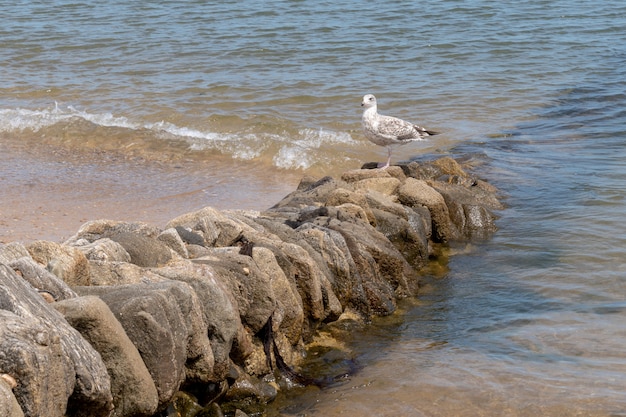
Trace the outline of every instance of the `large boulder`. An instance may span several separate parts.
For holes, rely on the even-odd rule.
[[[100,298],[92,296],[74,298],[58,302],[53,305],[65,318],[100,354],[111,378],[111,390],[115,407],[113,416],[151,416],[156,412],[158,401],[158,394],[154,383],[139,353],[116,318],[108,307]]]
[[[110,378],[100,355],[63,317],[46,302],[32,286],[7,266],[0,264],[0,369],[17,381],[17,386],[13,390],[25,414],[29,416],[108,416],[113,408],[113,401],[110,389]]]
[[[246,351],[245,335],[236,300],[228,287],[216,273],[210,265],[193,262],[179,262],[154,270],[154,272],[171,280],[181,281],[191,286],[197,295],[203,317],[206,327],[202,333],[208,336],[214,357],[213,380],[222,380],[226,375],[230,365],[229,356],[234,347],[244,350],[236,353],[236,356],[244,357],[250,353]]]
[[[77,287],[76,291],[82,295],[97,295],[107,304],[139,352],[157,388],[160,404],[168,401],[179,388],[187,376],[207,381],[212,377],[213,357],[206,334],[206,327],[196,294],[189,285],[182,282],[167,280],[157,283],[91,287]]]

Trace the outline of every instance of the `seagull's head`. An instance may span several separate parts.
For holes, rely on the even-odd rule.
[[[376,99],[374,95],[370,94],[366,94],[365,96],[364,94],[362,101],[361,106],[367,108],[375,107],[376,105]]]

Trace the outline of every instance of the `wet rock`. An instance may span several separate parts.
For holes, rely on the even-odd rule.
[[[231,385],[226,393],[221,406],[225,413],[233,413],[238,409],[250,413],[257,413],[263,410],[263,406],[273,400],[277,394],[276,388],[269,384],[253,376],[251,376],[240,370],[237,377]]]
[[[224,417],[224,414],[219,404],[215,403],[211,403],[195,415],[195,417]]]
[[[99,352],[111,378],[111,390],[115,407],[113,416],[149,416],[155,413],[158,403],[158,394],[154,383],[139,353],[116,318],[108,307],[101,299],[91,296],[75,298],[55,303],[54,308],[61,313],[70,324]]]
[[[25,414],[31,416],[108,416],[113,407],[109,376],[100,356],[64,318],[56,311],[23,279],[5,265],[0,265],[0,353],[0,369],[14,378],[18,382],[13,391]]]
[[[75,248],[48,241],[37,241],[30,244],[26,247],[32,259],[41,264],[46,266],[47,269],[70,286],[90,284],[90,276],[88,263],[87,259],[83,253]]]
[[[477,183],[468,187],[454,184],[436,183],[432,186],[443,196],[449,211],[450,219],[457,229],[459,237],[466,239],[489,237],[496,230],[495,221],[496,218],[489,209],[502,209],[500,202],[495,199],[494,195],[483,188]]]
[[[179,417],[196,417],[203,409],[197,402],[195,398],[186,392],[178,391],[180,392],[175,393],[164,413],[166,416]]]

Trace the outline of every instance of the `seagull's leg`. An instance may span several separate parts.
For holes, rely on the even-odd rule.
[[[388,151],[388,158],[385,165],[381,168],[384,169],[389,168],[391,159],[392,151],[392,147],[390,146],[387,147]]]

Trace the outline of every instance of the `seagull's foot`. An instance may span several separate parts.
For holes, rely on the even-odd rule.
[[[389,162],[385,163],[378,163],[377,165],[377,169],[386,169],[390,166],[389,163]]]

